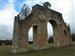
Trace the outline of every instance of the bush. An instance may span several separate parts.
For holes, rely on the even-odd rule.
[[[12,45],[12,41],[10,40],[6,40],[4,41],[5,45]]]
[[[0,40],[0,46],[4,43],[2,42],[4,41]]]
[[[75,34],[71,34],[72,40],[73,41],[75,41]]]
[[[53,43],[54,39],[53,41],[53,36],[52,36],[48,39],[48,43]]]

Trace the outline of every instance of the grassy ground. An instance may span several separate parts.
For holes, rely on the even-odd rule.
[[[11,51],[11,46],[1,46],[0,49],[0,56],[75,56],[75,41],[74,44],[73,42],[71,46],[62,47],[58,48],[51,47],[47,50],[37,51],[33,51],[33,50],[26,53],[18,54],[12,54]]]

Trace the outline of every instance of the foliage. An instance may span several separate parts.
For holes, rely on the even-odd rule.
[[[71,34],[72,38],[72,41],[75,41],[75,34]]]
[[[4,44],[7,45],[12,45],[12,40],[0,40],[0,46]]]
[[[53,43],[54,39],[53,40],[53,36],[52,36],[48,39],[48,43]]]

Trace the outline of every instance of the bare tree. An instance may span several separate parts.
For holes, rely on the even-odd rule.
[[[23,20],[30,14],[30,9],[28,5],[26,4],[24,4],[21,10],[20,15],[20,19]]]

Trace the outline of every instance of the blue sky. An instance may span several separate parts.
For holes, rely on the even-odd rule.
[[[22,5],[26,3],[28,6],[29,4],[30,9],[33,5],[38,4],[42,5],[43,3],[43,2],[47,1],[51,3],[52,7],[51,5],[51,9],[55,10],[63,14],[63,18],[66,23],[69,24],[70,24],[71,28],[71,32],[74,33],[75,33],[75,24],[74,26],[75,20],[75,0],[42,0],[44,1],[40,0],[0,0],[0,37],[1,35],[0,39],[12,39],[13,25],[14,20],[14,16],[16,15],[21,11]],[[52,35],[53,33],[52,34],[53,31],[51,26],[48,22],[48,27],[49,31],[48,29],[48,35]],[[32,27],[29,32],[29,36],[31,40],[32,32]]]
[[[16,0],[15,3],[15,10],[18,12],[20,12],[21,8],[18,6],[22,5],[20,4],[26,1],[24,0]]]
[[[0,0],[0,5],[1,3],[0,8],[1,9],[3,9],[6,5],[8,2],[8,0],[2,0],[4,1]]]
[[[26,1],[24,0],[15,0],[14,3],[15,10],[18,12],[20,12],[20,8],[21,9],[19,6],[24,2]],[[4,7],[5,7],[8,2],[9,4],[9,0],[0,0],[0,5],[1,3],[0,8],[0,9],[4,9]],[[10,2],[13,2],[13,0],[10,0]]]

